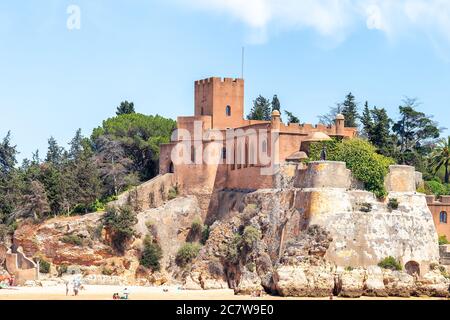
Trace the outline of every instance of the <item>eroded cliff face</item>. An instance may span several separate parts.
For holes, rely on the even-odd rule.
[[[210,238],[186,278],[186,287],[192,289],[221,288],[226,282],[238,293],[247,293],[261,290],[286,296],[327,296],[333,294],[350,297],[365,295],[385,296],[389,295],[404,296],[425,294],[439,296],[447,296],[450,282],[439,266],[439,255],[436,231],[424,196],[408,189],[416,184],[405,181],[391,181],[388,189],[390,193],[385,201],[378,200],[371,193],[353,188],[360,186],[353,178],[343,163],[315,163],[296,177],[295,186],[280,190],[261,190],[250,193],[224,191],[219,194],[220,220],[213,225]],[[236,235],[243,235],[243,230],[248,227],[259,230],[262,238],[251,248],[238,249],[237,257],[230,258],[230,248],[235,248]],[[390,256],[397,258],[405,271],[392,271],[379,268],[377,263]],[[222,265],[223,273],[211,271],[210,263],[215,265],[215,269]],[[398,206],[389,205],[389,199],[396,199]],[[396,182],[402,188],[400,193],[396,191]],[[399,176],[395,171],[390,177]],[[411,169],[400,167],[402,171]]]
[[[49,276],[57,277],[57,268],[63,265],[68,267],[67,273],[83,273],[86,283],[93,284],[118,284],[123,283],[147,285],[159,285],[176,281],[176,274],[180,272],[174,263],[174,258],[177,251],[186,241],[192,221],[197,217],[201,217],[201,210],[194,196],[177,198],[167,202],[160,207],[143,211],[137,214],[138,222],[135,227],[136,235],[126,246],[125,254],[121,255],[113,250],[110,241],[110,237],[102,226],[101,220],[104,213],[93,213],[82,216],[70,217],[60,217],[48,220],[37,225],[31,221],[21,223],[14,235],[13,242],[16,247],[22,247],[26,256],[32,258],[40,258],[52,263],[52,268]],[[161,264],[162,268],[157,272],[150,272],[139,267],[139,260],[143,247],[143,240],[150,233],[157,238],[164,254]],[[74,244],[73,239],[79,242]]]
[[[381,201],[368,192],[361,190],[361,184],[354,179],[344,163],[318,162],[297,170],[287,170],[289,174],[280,178],[279,189],[269,189],[252,192],[225,190],[215,193],[216,208],[205,218],[210,226],[210,236],[197,258],[188,266],[181,268],[176,265],[175,256],[179,248],[190,239],[191,224],[195,219],[203,216],[199,199],[194,196],[178,197],[159,206],[139,212],[135,238],[128,244],[124,256],[117,255],[111,248],[108,235],[100,227],[101,212],[78,217],[52,219],[38,225],[23,223],[14,235],[14,244],[22,247],[28,257],[40,256],[56,265],[69,264],[69,270],[80,270],[87,281],[94,284],[110,284],[116,281],[146,285],[159,285],[167,283],[180,283],[187,289],[214,289],[233,288],[237,294],[250,294],[263,291],[284,296],[321,296],[338,295],[346,297],[371,296],[405,296],[416,295],[447,296],[450,285],[447,274],[439,265],[439,252],[434,224],[424,196],[415,192],[415,183],[411,182],[416,173],[408,167],[396,166],[386,180],[389,194],[386,200]],[[161,272],[151,272],[138,266],[144,238],[149,234],[162,246]],[[376,265],[387,256],[395,257],[404,268],[400,271],[385,270]],[[69,234],[82,240],[81,246],[62,239]]]

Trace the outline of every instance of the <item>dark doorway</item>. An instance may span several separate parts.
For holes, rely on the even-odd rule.
[[[408,274],[412,276],[415,275],[420,276],[420,266],[417,262],[413,261],[410,261],[405,264],[405,269]]]

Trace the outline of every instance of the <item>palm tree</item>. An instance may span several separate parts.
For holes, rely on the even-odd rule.
[[[450,176],[449,168],[450,166],[450,136],[446,139],[441,139],[431,155],[430,159],[430,163],[435,175],[436,175],[439,170],[443,167],[445,168],[445,183],[449,184]]]

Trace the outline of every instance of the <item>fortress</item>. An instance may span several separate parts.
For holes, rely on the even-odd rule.
[[[270,121],[244,120],[244,79],[237,79],[213,77],[195,82],[194,116],[177,117],[177,129],[173,134],[171,143],[160,145],[160,174],[173,173],[175,181],[182,193],[205,195],[205,199],[216,191],[223,189],[238,189],[253,190],[277,187],[277,172],[283,164],[292,160],[298,160],[305,157],[308,145],[318,137],[322,139],[332,137],[351,138],[356,136],[356,128],[348,128],[344,126],[344,116],[338,115],[333,126],[289,123],[284,124],[278,111],[273,112]],[[174,162],[174,157],[181,157],[183,161]],[[206,200],[203,206],[206,211],[208,204]]]

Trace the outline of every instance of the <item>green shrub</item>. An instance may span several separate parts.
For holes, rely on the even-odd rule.
[[[397,210],[399,206],[399,204],[398,199],[394,198],[390,198],[387,206],[390,211]]]
[[[232,264],[237,264],[239,261],[241,251],[242,243],[242,236],[238,234],[234,234],[234,235],[233,239],[229,242],[225,248],[225,257],[228,262]]]
[[[373,145],[366,141],[361,139],[348,139],[341,142],[335,140],[327,142],[327,146],[328,160],[333,161],[341,161],[346,162],[347,168],[351,170],[355,178],[363,182],[367,190],[372,192],[379,198],[384,198],[387,194],[384,184],[386,175],[388,174],[389,166],[395,163],[393,159],[384,156],[376,153],[376,149]],[[320,160],[320,151],[322,148],[322,143],[312,143],[310,151],[310,160]]]
[[[83,244],[83,240],[80,236],[76,235],[64,235],[61,239],[61,241],[65,243],[70,244],[77,246],[82,246]]]
[[[48,274],[50,271],[51,264],[47,261],[43,259],[39,259],[39,272],[41,273]]]
[[[103,266],[101,271],[102,275],[110,276],[114,274],[114,270],[110,268],[106,267],[108,266]]]
[[[246,248],[250,249],[251,250],[261,238],[261,231],[256,228],[252,226],[246,226],[244,230],[242,237],[242,241]]]
[[[172,200],[176,198],[177,197],[179,193],[178,186],[173,186],[175,187],[170,188],[168,194],[168,200]]]
[[[200,240],[201,244],[205,245],[208,239],[209,239],[210,233],[210,227],[207,225],[206,224],[203,228],[202,233],[201,242]]]
[[[446,236],[447,235],[441,235],[440,237],[439,235],[439,239],[438,241],[439,245],[445,245],[450,244]]]
[[[426,181],[424,185],[425,192],[424,193],[428,195],[435,195],[438,197],[442,195],[448,195],[449,193],[449,189],[447,185],[441,183],[441,182],[433,180],[434,181]]]
[[[68,267],[67,265],[63,264],[64,265],[57,266],[58,277],[60,277],[64,274],[67,273]]]
[[[140,264],[144,267],[152,269],[152,271],[159,271],[160,269],[160,260],[162,259],[163,255],[162,250],[159,244],[153,242],[151,236],[147,236],[145,240],[144,241],[144,246],[141,258],[140,259]]]
[[[183,267],[190,263],[197,257],[199,253],[201,248],[200,244],[196,243],[185,243],[178,251],[176,257],[176,261],[177,265]]]
[[[127,206],[123,206],[121,207],[108,207],[106,212],[102,220],[104,227],[108,229],[111,233],[112,239],[112,245],[119,253],[123,254],[125,250],[126,243],[135,235],[134,226],[137,222],[136,214],[131,207]]]
[[[200,236],[202,232],[203,228],[203,223],[201,219],[197,217],[193,220],[193,221],[191,225],[191,230],[192,234],[196,236]]]
[[[8,237],[9,231],[7,225],[3,224],[0,224],[0,241],[1,243],[5,242],[6,238]]]
[[[255,272],[256,270],[256,264],[253,262],[249,262],[249,264],[248,262],[246,266],[247,270],[249,270],[251,272]]]
[[[384,258],[383,260],[378,263],[378,266],[382,268],[391,270],[396,271],[396,270],[398,271],[402,270],[402,266],[398,260],[391,256]]]
[[[312,161],[316,161],[321,160],[321,155],[324,145],[326,148],[328,159],[332,155],[336,153],[341,142],[341,140],[335,138],[331,139],[333,140],[320,142],[312,143],[310,146],[308,156],[309,154],[309,160],[308,158],[307,162]]]
[[[345,269],[345,271],[350,272],[354,270],[354,268],[350,266],[347,266]]]

